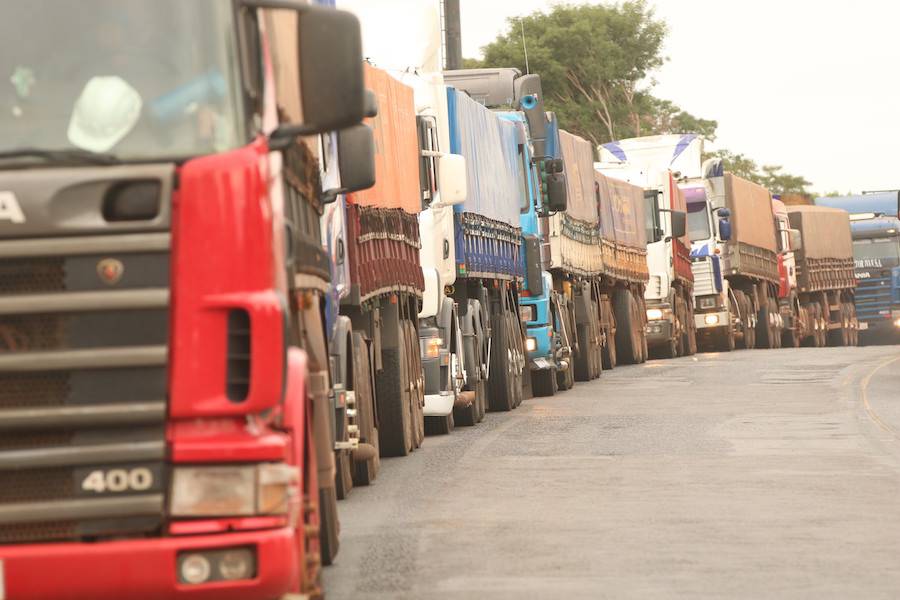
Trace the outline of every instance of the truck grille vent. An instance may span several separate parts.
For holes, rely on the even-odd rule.
[[[41,257],[37,258],[15,259],[0,260],[0,294],[20,294],[61,291],[65,290],[65,282],[64,259],[57,257]]]
[[[56,406],[61,405],[70,392],[68,377],[63,373],[53,372],[30,374],[0,374],[0,409],[48,406]]]
[[[249,313],[241,308],[229,311],[228,321],[226,391],[229,400],[236,403],[243,402],[248,397],[250,382],[251,329]]]

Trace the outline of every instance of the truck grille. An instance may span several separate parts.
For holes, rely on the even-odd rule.
[[[53,189],[41,190],[21,182],[30,174],[8,174],[13,189],[20,185],[22,209],[29,218],[23,229],[0,226],[0,544],[9,544],[153,535],[161,531],[164,513],[165,441],[169,315],[169,194],[162,192],[160,216],[152,222],[106,223],[101,215],[102,193],[88,194],[68,178],[98,176],[104,186],[117,168],[72,176],[72,171],[43,170],[41,184]],[[43,222],[51,214],[72,214],[72,202],[80,205],[79,221]],[[167,182],[161,166],[152,173]]]
[[[715,276],[712,261],[708,258],[704,258],[699,260],[695,259],[692,263],[692,270],[694,278],[694,294],[696,297],[717,294],[715,283]]]
[[[890,271],[886,271],[886,276],[859,279],[855,294],[855,303],[859,319],[863,321],[878,321],[886,319],[884,315],[878,312],[887,310],[889,315],[892,303],[892,295]]]

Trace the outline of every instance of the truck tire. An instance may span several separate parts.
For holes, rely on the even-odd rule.
[[[493,411],[511,411],[515,406],[515,393],[513,389],[515,381],[513,374],[515,369],[513,351],[510,342],[509,321],[506,311],[502,311],[492,316],[492,348],[489,385],[490,389],[489,400],[489,408]]]
[[[411,421],[413,432],[414,449],[422,446],[425,436],[424,401],[424,375],[418,338],[415,324],[409,320],[403,320],[402,323],[406,332],[407,354],[410,363],[409,368],[411,391]]]
[[[316,463],[315,443],[312,439],[312,428],[308,426],[306,432],[305,465],[295,465],[301,468],[301,512],[294,529],[295,542],[303,547],[303,561],[298,565],[300,576],[297,591],[313,596],[321,594],[321,574],[324,552],[322,548],[321,495],[318,491],[318,472],[315,467]],[[338,544],[335,537],[333,554],[329,549],[328,555],[333,559]]]
[[[516,311],[507,311],[507,319],[509,323],[510,343],[514,360],[512,374],[512,386],[514,398],[513,408],[519,407],[524,399],[524,370],[526,367],[524,343],[524,339],[521,325]]]
[[[642,342],[637,333],[636,328],[639,322],[635,320],[636,310],[636,304],[630,290],[619,289],[614,291],[613,304],[617,326],[617,331],[615,337],[617,356],[620,363],[631,364],[640,364],[643,352]]]
[[[602,364],[603,369],[610,370],[614,369],[617,364],[617,352],[615,339],[615,335],[606,335],[606,344],[603,348]]]
[[[734,293],[735,303],[740,314],[741,330],[742,333],[741,338],[740,347],[744,349],[753,349],[754,333],[753,329],[750,325],[751,321],[749,315],[750,305],[745,294],[737,289]]]
[[[757,347],[771,349],[775,347],[775,329],[772,320],[771,306],[767,298],[758,314],[758,319],[755,331],[755,337],[758,342]]]
[[[406,337],[406,329],[401,318],[397,334],[398,344],[396,348],[382,349],[382,370],[376,377],[377,400],[379,429],[379,443],[381,456],[406,456],[412,451],[414,444],[414,437],[412,419],[412,388],[410,381],[408,350],[408,341]]]
[[[837,329],[828,330],[828,345],[834,347],[849,346],[849,331],[847,309],[845,304],[841,302],[840,309],[840,317],[841,327]]]
[[[356,423],[359,429],[360,444],[367,444],[373,446],[375,451],[366,460],[354,460],[353,479],[354,485],[369,485],[376,477],[380,464],[378,453],[379,444],[378,431],[375,425],[375,401],[373,395],[371,363],[368,345],[365,338],[358,332],[354,332],[351,340],[353,363],[352,384],[355,397],[355,407],[357,412]]]
[[[540,397],[552,397],[558,390],[557,373],[552,369],[543,369],[536,371],[532,371],[532,386],[534,395]]]
[[[337,513],[337,502],[336,491],[334,487],[328,487],[319,489],[319,530],[321,563],[326,566],[331,565],[338,552],[339,546],[339,523]]]
[[[573,372],[575,381],[582,382],[590,381],[592,373],[592,355],[593,349],[588,325],[577,325],[575,330],[578,342],[578,351],[573,353],[570,368]]]

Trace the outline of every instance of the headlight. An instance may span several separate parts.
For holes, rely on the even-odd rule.
[[[431,337],[420,339],[421,353],[424,358],[435,359],[439,357],[441,348],[443,344],[443,340],[438,337]]]
[[[710,314],[705,316],[705,324],[710,325],[715,325],[719,323],[719,316],[716,314]]]
[[[180,517],[219,516],[246,516],[262,514],[284,514],[288,512],[292,495],[296,493],[299,477],[298,469],[286,464],[267,463],[258,465],[211,466],[195,467],[176,467],[173,472],[172,492],[170,502],[170,515]]]
[[[894,326],[898,328],[900,328],[900,318],[899,318],[894,321]]]
[[[699,299],[699,308],[704,309],[714,308],[716,305],[716,297],[703,297]]]
[[[520,319],[523,322],[529,322],[537,320],[536,313],[536,305],[520,305],[519,309]]]
[[[648,320],[652,321],[657,320],[661,320],[663,317],[663,310],[655,308],[651,308],[646,310],[646,315]]]
[[[526,351],[530,352],[534,352],[537,348],[537,343],[536,338],[532,337],[527,337],[525,343]]]

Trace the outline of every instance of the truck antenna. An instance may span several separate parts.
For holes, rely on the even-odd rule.
[[[525,62],[526,70],[526,74],[530,74],[529,62],[528,59],[527,48],[524,29],[524,22],[523,17],[520,17],[520,23],[521,33]]]

